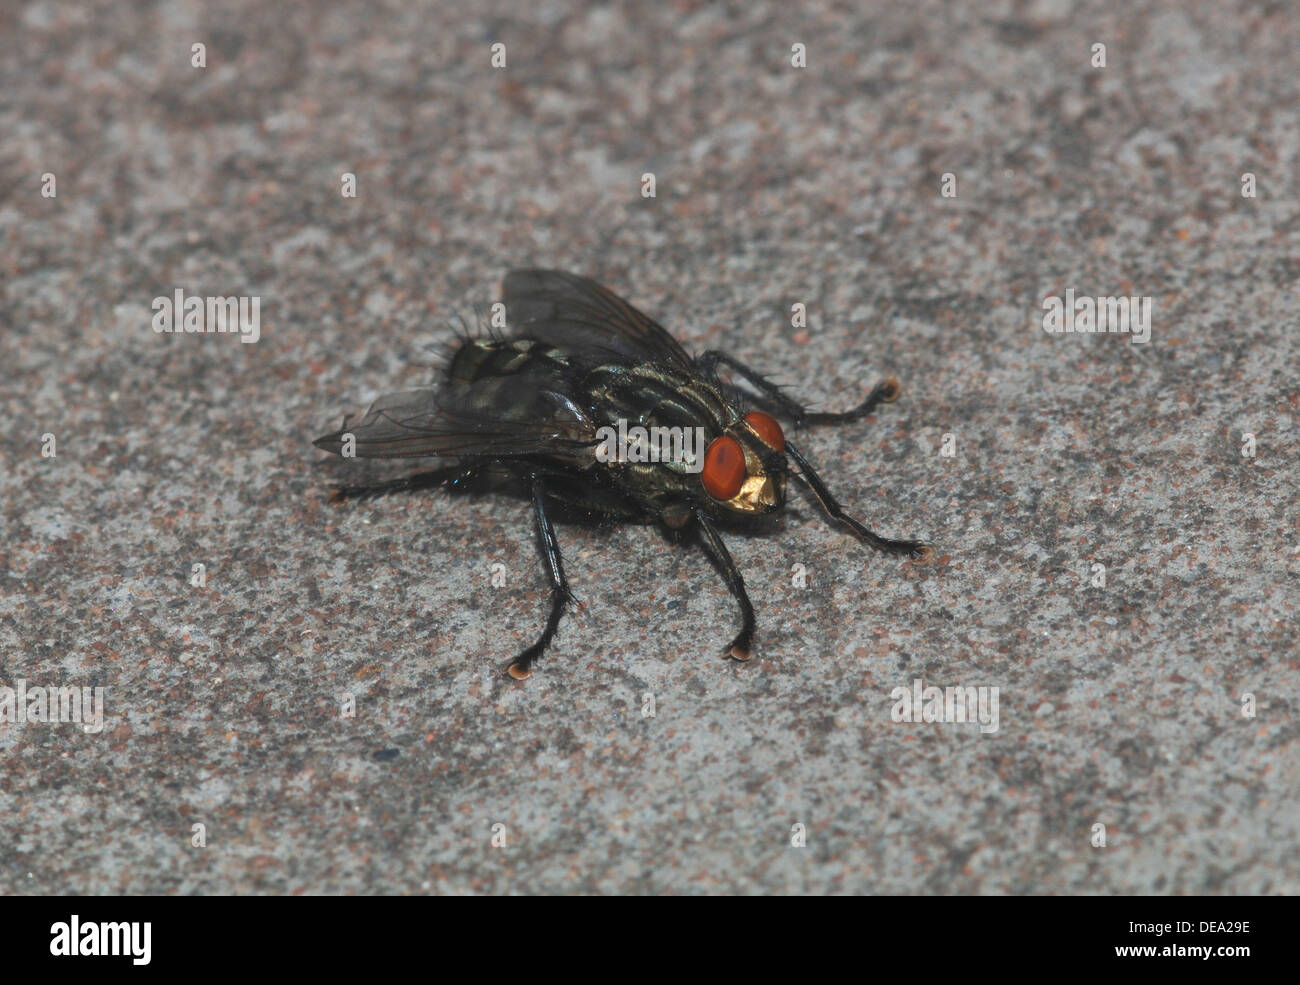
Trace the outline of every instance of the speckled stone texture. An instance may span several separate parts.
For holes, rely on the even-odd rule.
[[[1300,664],[1297,660],[1297,271],[1300,267],[1300,12],[1279,2],[867,4],[280,4],[12,3],[0,9],[0,251],[3,453],[0,475],[0,685],[107,687],[104,731],[41,723],[0,724],[0,891],[8,893],[1292,893],[1300,891]],[[555,266],[593,275],[656,316],[695,351],[718,346],[765,368],[821,409],[850,407],[884,374],[903,379],[903,397],[860,424],[807,432],[804,447],[848,507],[887,534],[924,536],[938,547],[932,565],[884,559],[825,523],[805,496],[768,532],[729,540],[759,610],[758,657],[742,666],[719,657],[739,622],[736,607],[698,549],[672,546],[651,527],[559,528],[570,578],[583,603],[529,683],[514,684],[500,668],[542,628],[547,593],[525,502],[421,495],[330,507],[330,484],[409,472],[326,457],[309,442],[380,392],[427,382],[456,315],[491,303],[514,266]],[[153,332],[151,303],[175,292],[261,297],[261,340]],[[1065,293],[1152,297],[1151,339],[1046,333],[1042,303]],[[1000,728],[892,721],[893,690],[917,681],[999,689]]]

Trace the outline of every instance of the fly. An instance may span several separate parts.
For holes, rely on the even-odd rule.
[[[739,661],[751,658],[756,617],[742,577],[722,538],[719,523],[751,521],[781,511],[791,476],[806,485],[827,516],[882,553],[926,560],[932,550],[918,540],[884,538],[847,514],[799,449],[786,437],[778,416],[797,426],[853,422],[900,395],[900,383],[892,377],[876,384],[860,405],[842,413],[812,413],[776,385],[729,354],[711,350],[693,359],[662,326],[590,279],[556,270],[514,270],[504,278],[503,297],[511,334],[503,338],[464,338],[451,354],[442,386],[395,393],[379,398],[360,419],[314,441],[322,450],[363,458],[437,457],[449,464],[391,482],[335,489],[334,501],[441,487],[467,492],[486,481],[504,481],[531,500],[536,532],[550,587],[549,616],[539,638],[506,666],[509,676],[522,681],[553,640],[567,606],[574,604],[550,512],[562,510],[605,522],[659,523],[680,538],[696,539],[722,575],[740,607],[742,627],[723,654]]]

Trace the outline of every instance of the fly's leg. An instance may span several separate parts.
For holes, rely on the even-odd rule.
[[[928,560],[932,553],[932,548],[917,540],[898,540],[881,537],[845,512],[804,456],[787,439],[784,451],[799,469],[801,477],[811,489],[830,519],[843,523],[868,544],[883,552],[894,555],[906,555],[921,561]]]
[[[862,403],[849,411],[837,413],[811,412],[803,405],[786,395],[782,388],[746,365],[728,354],[717,350],[710,350],[703,354],[698,362],[709,373],[718,365],[724,365],[745,379],[759,391],[773,407],[799,425],[841,423],[860,419],[872,413],[879,404],[896,401],[901,392],[901,385],[896,377],[890,377],[876,384]]]
[[[742,576],[716,528],[703,512],[696,510],[695,515],[705,551],[721,572],[731,593],[739,603],[742,615],[742,627],[740,632],[724,650],[723,654],[739,661],[748,661],[752,656],[752,644],[755,628],[755,617],[753,607],[746,590]]]
[[[445,486],[451,489],[461,488],[476,476],[477,470],[471,467],[453,466],[420,473],[387,482],[363,486],[351,486],[335,488],[330,494],[331,504],[339,504],[349,499],[369,499],[393,493],[421,490]]]
[[[545,507],[545,491],[542,478],[534,474],[529,477],[537,533],[551,587],[550,610],[546,626],[538,640],[512,661],[505,670],[511,678],[522,681],[531,676],[531,665],[549,646],[557,630],[566,605],[576,601],[569,590],[554,529]]]

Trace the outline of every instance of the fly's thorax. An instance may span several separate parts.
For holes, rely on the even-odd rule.
[[[726,427],[734,415],[734,410],[715,386],[696,376],[660,364],[644,364],[633,366],[603,366],[590,371],[583,380],[582,386],[606,420],[625,419],[646,426],[675,427],[702,427],[709,431],[719,431]]]
[[[599,461],[618,465],[630,483],[647,483],[652,477],[687,494],[697,485],[708,440],[723,429],[733,412],[716,388],[695,376],[656,364],[633,366],[606,366],[590,371],[581,384],[588,397],[593,418],[604,422],[600,430],[603,446],[596,449]]]

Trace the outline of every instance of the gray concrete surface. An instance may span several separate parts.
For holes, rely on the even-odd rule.
[[[643,4],[271,4],[10,3],[0,10],[0,251],[3,453],[0,475],[0,685],[106,687],[103,732],[45,723],[0,724],[0,891],[7,893],[1293,893],[1300,889],[1297,616],[1297,258],[1300,254],[1300,15],[1287,3]],[[928,537],[940,555],[929,567],[881,558],[825,524],[805,499],[771,533],[731,539],[759,610],[758,658],[742,667],[717,655],[738,624],[732,600],[698,552],[670,546],[650,528],[561,529],[570,577],[584,603],[530,683],[515,685],[498,668],[541,629],[546,590],[523,503],[407,497],[332,509],[329,485],[357,472],[309,442],[380,391],[426,382],[453,315],[492,300],[507,269],[535,264],[591,273],[659,318],[695,350],[717,345],[764,366],[820,407],[849,407],[884,373],[904,379],[903,398],[857,426],[809,432],[803,442],[845,503],[884,532]],[[1151,341],[1045,333],[1042,302],[1064,292],[1153,298]],[[261,297],[261,340],[153,332],[151,303],[175,292]],[[926,684],[999,688],[999,728],[892,721],[893,689]],[[793,303],[808,305],[807,329],[789,324]],[[357,175],[357,198],[340,195],[342,173]]]

